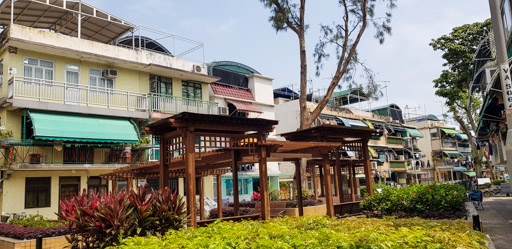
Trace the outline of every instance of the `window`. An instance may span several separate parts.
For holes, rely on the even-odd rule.
[[[114,87],[114,80],[105,78],[102,75],[102,70],[98,69],[90,69],[89,74],[89,85],[95,87],[106,88],[113,89]]]
[[[152,93],[159,93],[165,95],[172,95],[172,79],[170,78],[164,77],[162,76],[150,75],[150,89]]]
[[[512,12],[510,0],[505,0],[504,2],[503,0],[502,12],[502,16],[503,24],[505,39],[508,40],[511,33],[512,27]]]
[[[94,152],[93,148],[66,147],[68,148],[64,148],[63,153],[63,163],[94,163]]]
[[[42,60],[38,59],[30,58],[25,57],[23,60],[24,67],[23,68],[23,73],[24,77],[27,77],[39,79],[52,80],[54,79],[53,75],[54,71],[54,63],[51,61]]]
[[[182,97],[184,98],[201,100],[202,98],[202,87],[201,83],[188,82],[184,81],[182,84]]]
[[[238,180],[239,184],[239,195],[248,195],[250,194],[249,190],[250,182],[253,180],[249,179],[240,179]]]
[[[309,188],[310,190],[313,189],[313,183],[312,176],[308,176],[307,179],[308,190]]]
[[[66,64],[65,69],[66,69],[65,74],[65,79],[66,83],[79,84],[79,77],[80,67],[77,65],[70,64]]]
[[[98,176],[90,176],[88,179],[87,183],[88,191],[89,194],[94,193],[98,193],[102,195],[107,194],[108,194],[108,180],[101,178]]]
[[[25,187],[25,208],[37,208],[50,207],[51,182],[51,177],[25,177],[26,182]]]
[[[430,133],[432,138],[439,138],[439,134],[438,129],[430,129]]]

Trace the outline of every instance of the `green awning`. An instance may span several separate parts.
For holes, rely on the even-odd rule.
[[[467,135],[465,134],[457,134],[456,137],[463,141],[467,141],[469,140]]]
[[[410,137],[417,138],[422,138],[424,137],[422,133],[416,129],[405,128],[407,129],[405,130],[409,133]]]
[[[442,152],[446,154],[450,157],[457,157],[461,156],[460,152],[456,151],[444,151]]]
[[[33,125],[33,130],[35,139],[48,140],[74,141],[83,142],[118,143],[137,143],[139,139],[136,127],[129,119],[120,119],[79,115],[55,113],[29,112]]]
[[[445,132],[446,134],[451,135],[456,135],[459,133],[453,129],[449,129],[443,128],[441,130]]]
[[[470,152],[462,152],[460,153],[464,156],[472,156],[472,153]]]
[[[465,174],[471,177],[476,177],[476,172],[470,171],[466,172],[462,172]]]
[[[365,178],[365,174],[356,174],[356,178]]]

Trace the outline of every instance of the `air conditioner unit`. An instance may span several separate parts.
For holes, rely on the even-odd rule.
[[[193,67],[192,71],[196,73],[201,73],[202,71],[202,66],[200,65],[194,64]]]
[[[373,170],[377,170],[378,168],[377,169],[378,165],[377,167],[377,162],[371,162],[371,169]]]
[[[118,75],[118,71],[115,69],[106,69],[108,70],[103,70],[102,75],[105,78],[116,78]]]
[[[226,115],[230,114],[228,112],[228,108],[226,107],[219,106],[218,109],[218,114],[221,115]]]

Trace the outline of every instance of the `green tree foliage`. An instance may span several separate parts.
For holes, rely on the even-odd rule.
[[[442,70],[440,77],[433,81],[436,90],[435,94],[443,98],[451,113],[460,126],[463,132],[468,136],[472,151],[476,173],[480,175],[483,152],[478,150],[470,131],[472,130],[476,132],[478,121],[478,115],[481,105],[481,99],[477,98],[472,98],[472,105],[468,108],[469,94],[469,88],[475,68],[473,59],[481,41],[491,31],[491,21],[489,19],[483,22],[478,22],[471,24],[467,24],[453,28],[451,33],[432,40],[429,45],[436,51],[442,52],[442,57],[445,61],[443,64],[444,70]]]
[[[351,81],[357,65],[363,65],[363,74],[368,76],[369,82],[367,90],[373,92],[378,91],[373,78],[373,73],[358,60],[357,53],[357,47],[369,24],[377,31],[374,36],[382,44],[386,35],[391,33],[390,23],[391,19],[390,10],[395,7],[396,0],[338,0],[339,16],[332,18],[336,21],[329,25],[321,24],[321,36],[314,53],[317,77],[320,73],[325,62],[330,56],[329,49],[334,49],[336,53],[336,68],[326,93],[319,102],[317,106],[310,114],[307,110],[307,92],[308,88],[306,40],[306,34],[310,24],[306,23],[306,0],[295,1],[291,0],[260,0],[271,12],[269,19],[272,26],[277,32],[290,30],[297,35],[299,43],[300,65],[300,95],[299,100],[301,113],[300,124],[300,129],[309,128],[327,104],[333,92],[342,79]],[[377,17],[376,12],[380,1],[388,8],[384,17]]]

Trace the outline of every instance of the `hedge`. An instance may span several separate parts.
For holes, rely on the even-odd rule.
[[[380,192],[374,192],[374,197],[369,197],[365,200],[361,202],[361,208],[370,215],[385,216],[412,217],[417,216],[425,218],[433,218],[437,219],[448,218],[461,218],[465,215],[464,204],[467,200],[465,188],[460,185],[452,185],[446,184],[442,185],[430,184],[428,185],[412,185],[408,187],[397,189],[386,187]]]
[[[0,224],[0,236],[5,237],[22,240],[28,239],[34,239],[40,235],[44,237],[50,237],[61,236],[69,234],[70,232],[69,228],[65,226],[58,226],[45,228],[29,227],[25,227],[17,225],[11,224]]]
[[[325,216],[305,216],[303,217],[288,217],[271,219],[267,222],[255,221],[229,222],[216,222],[207,227],[195,229],[190,228],[177,231],[170,231],[165,237],[131,237],[122,240],[119,248],[125,249],[174,248],[468,248],[486,248],[484,244],[486,240],[485,234],[472,230],[466,222],[459,220],[445,220],[441,221],[425,220],[419,218],[403,219],[393,219],[389,218],[381,219],[370,218],[332,219]]]

